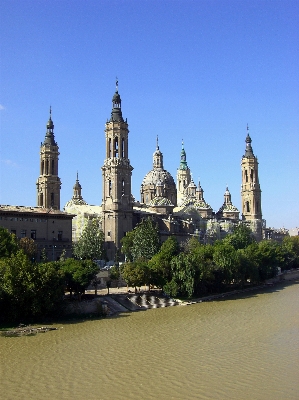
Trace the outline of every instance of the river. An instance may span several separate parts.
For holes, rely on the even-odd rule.
[[[142,312],[126,313],[100,320],[61,324],[58,330],[32,336],[14,337],[0,337],[0,391],[2,400],[19,399],[25,400],[50,399],[70,400],[95,399],[163,399],[276,400],[299,400],[299,283],[289,284],[285,283],[261,292],[250,292],[242,296],[187,306],[154,309]]]

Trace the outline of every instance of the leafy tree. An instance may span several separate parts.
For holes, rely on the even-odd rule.
[[[121,270],[122,277],[123,277],[126,282],[129,286],[135,287],[136,292],[136,288],[148,283],[149,281],[149,270],[147,260],[144,260],[140,259],[138,260],[133,262],[129,262],[122,265]]]
[[[160,245],[159,232],[157,224],[150,219],[145,219],[134,228],[134,232],[133,243],[131,251],[134,261],[140,259],[145,259],[149,260],[159,251]]]
[[[91,260],[100,259],[105,259],[104,244],[104,234],[100,227],[98,219],[92,219],[89,223],[85,228],[78,242],[74,244],[73,248],[73,252],[76,258],[81,259],[87,259]]]
[[[165,284],[171,280],[171,261],[174,256],[178,255],[179,251],[179,245],[176,238],[174,236],[170,236],[162,245],[158,253],[153,256],[149,262],[149,266],[151,277],[151,283],[155,285],[161,289]]]
[[[226,236],[223,240],[224,242],[233,246],[236,250],[245,248],[251,244],[255,242],[251,229],[244,224],[240,224],[234,227],[233,233]]]
[[[203,245],[196,240],[189,243],[189,255],[190,261],[194,265],[195,271],[194,283],[195,287],[195,293],[200,294],[204,293],[209,289],[211,290],[214,282],[215,276],[214,274],[215,266],[213,259],[214,250],[214,246],[209,244]]]
[[[194,292],[194,287],[195,267],[188,255],[184,253],[180,253],[180,254],[173,258],[171,262],[172,274],[172,280],[173,282],[169,285],[167,285],[163,288],[166,292],[170,286],[173,290],[175,286],[174,283],[175,281],[176,283],[178,291],[181,295],[191,297]]]
[[[47,261],[47,253],[45,248],[43,248],[41,252],[41,262],[46,263]]]
[[[282,245],[282,249],[284,260],[284,262],[282,268],[283,269],[299,268],[299,236],[288,236],[284,238]]]
[[[238,262],[237,252],[235,248],[230,244],[224,241],[220,241],[215,244],[213,258],[217,271],[218,269],[221,273],[223,283],[227,284],[231,283],[233,279],[236,266]]]
[[[172,297],[176,297],[178,293],[180,288],[179,287],[177,283],[173,278],[172,280],[166,283],[163,288],[164,292],[168,295]]]
[[[46,264],[39,264],[31,262],[23,251],[19,250],[10,257],[0,261],[0,299],[2,314],[6,319],[17,320],[47,315],[57,309],[58,304],[61,302],[63,294],[63,276],[58,270],[57,266]]]
[[[272,240],[262,240],[258,245],[258,260],[260,279],[262,281],[276,276],[278,271],[276,267],[283,266],[284,259],[281,246],[276,242]]]
[[[61,270],[64,272],[66,289],[70,292],[70,296],[72,296],[72,293],[76,293],[79,299],[95,276],[98,271],[98,265],[91,260],[77,260],[72,258],[68,258],[63,262],[61,262]]]
[[[37,252],[37,247],[35,242],[32,238],[24,237],[19,240],[19,246],[24,252],[28,257],[30,259],[33,261],[36,256]]]
[[[16,235],[12,234],[6,229],[2,227],[0,227],[0,259],[6,257],[10,257],[12,254],[17,252],[19,248],[18,243],[16,236]]]
[[[121,250],[121,251],[125,256],[126,261],[131,262],[133,261],[133,256],[132,251],[135,234],[136,231],[134,230],[127,232],[125,236],[121,239],[121,245],[122,243]]]
[[[114,279],[114,281],[119,280],[120,276],[120,269],[118,265],[115,265],[111,267],[109,271],[109,275],[111,280],[113,281]]]
[[[240,258],[240,262],[238,274],[239,278],[239,282],[242,286],[248,281],[252,284],[258,283],[260,279],[259,274],[259,261],[258,244],[255,242],[243,249],[238,249],[237,251]]]

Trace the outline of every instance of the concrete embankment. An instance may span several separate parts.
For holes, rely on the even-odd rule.
[[[128,289],[129,288],[110,289],[111,293],[108,295],[106,290],[100,290],[98,296],[89,301],[76,302],[70,305],[69,312],[80,314],[95,314],[102,310],[108,315],[112,315],[124,312],[128,312],[143,311],[148,309],[181,305],[187,305],[215,300],[230,297],[236,295],[240,295],[247,292],[255,291],[269,287],[280,283],[284,281],[290,281],[299,279],[299,270],[292,270],[279,275],[261,285],[248,287],[246,288],[223,293],[210,295],[205,297],[195,298],[189,301],[182,301],[178,299],[172,299],[163,295],[161,291],[151,292],[147,292],[145,286],[143,292],[134,294],[132,288]]]

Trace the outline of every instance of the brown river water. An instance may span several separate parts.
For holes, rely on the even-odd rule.
[[[15,399],[73,399],[161,399],[280,400],[299,400],[299,283],[276,286],[263,292],[250,292],[243,296],[187,306],[180,306],[128,313],[101,320],[61,324],[59,330],[25,337],[0,337],[0,399]]]

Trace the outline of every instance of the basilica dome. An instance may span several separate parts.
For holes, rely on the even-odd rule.
[[[164,169],[163,164],[163,155],[160,150],[157,141],[157,147],[153,155],[153,169],[146,174],[142,182],[141,187],[141,203],[149,204],[155,197],[163,197],[169,200],[171,204],[176,205],[177,200],[176,185],[174,180],[172,176],[168,171]]]
[[[159,182],[166,185],[173,185],[175,188],[175,183],[174,179],[171,174],[167,171],[163,169],[153,169],[146,174],[142,182],[142,185],[154,184],[155,186]]]

